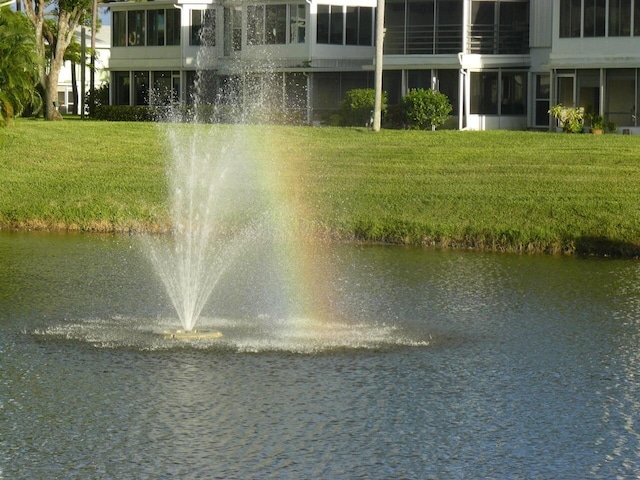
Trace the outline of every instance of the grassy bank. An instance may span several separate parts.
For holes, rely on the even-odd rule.
[[[277,172],[281,197],[292,203],[304,229],[345,239],[514,251],[640,255],[640,137],[616,135],[593,136],[521,132],[437,132],[385,131],[375,133],[360,129],[269,127],[255,127],[255,132],[270,153],[268,171]],[[160,131],[153,124],[66,121],[57,123],[23,120],[0,132],[0,227],[109,231],[164,230],[168,226],[164,169],[168,151]]]

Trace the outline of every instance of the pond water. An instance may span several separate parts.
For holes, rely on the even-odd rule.
[[[248,255],[222,281],[197,325],[221,330],[225,337],[208,341],[167,341],[159,333],[177,322],[161,285],[148,268],[135,237],[0,233],[0,479],[69,478],[226,478],[372,478],[458,479],[477,478],[640,478],[640,265],[638,261],[446,252],[387,246],[335,246],[306,251],[316,262],[297,278],[311,286],[318,316],[301,314],[290,304],[297,288],[281,288],[265,254]]]

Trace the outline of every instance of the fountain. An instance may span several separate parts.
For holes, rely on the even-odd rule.
[[[247,98],[238,88],[246,89],[246,79],[241,75],[223,85],[200,66],[209,64],[207,40],[212,33],[204,27],[201,32],[201,41],[192,107],[185,122],[184,106],[170,107],[159,123],[170,146],[172,162],[167,171],[171,206],[171,235],[145,236],[145,250],[165,286],[181,324],[181,329],[162,332],[165,337],[178,339],[217,338],[223,335],[217,331],[199,331],[194,328],[207,301],[226,270],[243,250],[249,240],[255,240],[261,230],[259,226],[265,208],[255,183],[256,159],[251,151],[251,134],[248,119],[258,107],[264,107],[262,98]]]

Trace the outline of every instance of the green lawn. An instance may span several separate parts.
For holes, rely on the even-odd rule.
[[[498,131],[484,132],[428,132],[384,130],[376,133],[361,129],[293,127],[250,127],[268,170],[278,172],[278,195],[288,201],[305,231],[334,238],[512,251],[584,253],[640,255],[640,136],[607,135],[601,136]],[[165,171],[168,149],[160,129],[154,124],[81,121],[46,122],[24,119],[0,131],[0,227],[105,231],[165,230],[168,226]]]

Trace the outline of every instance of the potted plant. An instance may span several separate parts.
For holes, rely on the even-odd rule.
[[[591,129],[591,133],[598,135],[604,133],[605,125],[605,121],[603,116],[598,114],[594,114],[590,116]]]
[[[601,134],[607,131],[613,132],[617,130],[617,125],[613,122],[607,122],[602,115],[596,114],[592,114],[589,116],[591,125],[591,134]]]

